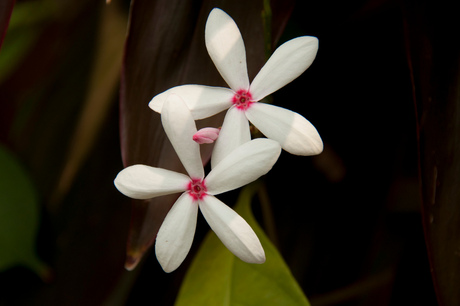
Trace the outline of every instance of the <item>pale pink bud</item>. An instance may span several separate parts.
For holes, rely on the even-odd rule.
[[[203,128],[193,135],[193,140],[199,144],[203,144],[208,143],[206,144],[212,143],[217,139],[219,134],[220,130],[219,128],[214,128],[206,127],[208,128]]]

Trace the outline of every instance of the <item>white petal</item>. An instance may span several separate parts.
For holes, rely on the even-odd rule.
[[[262,246],[258,238],[252,229],[246,221],[228,206],[213,196],[209,195],[199,202],[199,206],[201,211],[209,225],[226,247],[235,255],[242,260],[249,263],[256,263],[260,264],[265,262],[265,254]]]
[[[234,93],[231,89],[220,87],[215,87],[199,85],[182,85],[171,88],[166,91],[155,96],[149,103],[149,107],[156,112],[161,113],[164,102],[170,94],[174,93],[181,97],[191,111],[192,115],[195,120],[206,118],[216,114],[228,108],[232,105],[232,100]]]
[[[244,43],[238,27],[231,17],[222,10],[216,8],[211,11],[206,24],[205,33],[205,41],[208,52],[217,69],[232,90],[237,91],[241,89],[247,90],[249,87],[249,82],[246,63],[246,55]]]
[[[171,94],[165,102],[162,109],[161,118],[164,129],[184,167],[192,179],[193,178],[204,178],[204,171],[201,160],[199,144],[193,141],[193,136],[197,131],[196,126],[189,109],[178,95]]]
[[[307,119],[295,112],[279,107],[260,102],[252,104],[250,108],[246,110],[246,115],[250,122],[262,132],[266,137],[277,141],[281,144],[282,148],[292,154],[305,156],[314,155],[321,153],[323,149],[323,143],[316,129]]]
[[[247,184],[255,180],[269,171],[272,167],[280,155],[281,149],[280,145],[275,141],[268,139],[259,138],[245,143],[232,152],[214,167],[205,179],[205,181],[208,193],[214,195],[238,188]]]
[[[291,40],[278,47],[256,76],[251,84],[250,91],[254,99],[258,101],[289,83],[303,73],[312,63],[316,55],[318,48],[318,38],[309,36],[303,36]]]
[[[144,165],[134,165],[121,170],[114,181],[116,187],[120,192],[129,197],[136,199],[147,199],[159,196],[185,191],[190,181],[190,178],[183,174],[161,168],[157,168]]]
[[[231,107],[227,112],[221,129],[218,137],[215,143],[211,157],[211,164],[213,168],[216,165],[232,151],[242,144],[251,140],[249,125],[249,123],[243,111],[240,110],[235,107]]]
[[[192,244],[195,232],[197,219],[198,203],[187,193],[183,193],[169,211],[160,228],[156,238],[155,249],[157,259],[165,272],[171,272],[178,268],[188,254]]]

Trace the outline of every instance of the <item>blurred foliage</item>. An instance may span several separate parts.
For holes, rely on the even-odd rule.
[[[8,35],[6,40],[2,49],[2,57],[0,57],[0,67],[2,67],[0,74],[0,82],[9,75],[20,62],[28,51],[38,38],[41,30],[41,25],[49,20],[49,18],[53,16],[54,11],[56,8],[53,1],[31,1],[18,4],[13,11],[13,15],[10,20],[8,27]]]
[[[8,28],[12,11],[14,6],[15,0],[7,0],[0,2],[0,46],[1,48],[4,38],[4,37]]]
[[[315,62],[301,77],[273,95],[274,103],[302,114],[317,127],[325,143],[325,151],[313,159],[283,154],[265,181],[270,204],[253,205],[255,217],[278,250],[312,305],[457,305],[460,300],[459,251],[459,145],[458,141],[459,65],[458,19],[450,1],[299,1],[272,1],[271,41],[279,43],[300,35],[318,36],[321,45]],[[53,278],[46,283],[32,271],[18,265],[0,272],[0,305],[173,305],[185,274],[209,229],[203,219],[199,217],[195,243],[185,263],[173,274],[164,274],[148,247],[156,228],[145,225],[155,216],[161,224],[162,216],[143,203],[132,203],[113,187],[114,176],[127,164],[140,162],[173,166],[175,157],[170,156],[156,115],[147,108],[147,101],[155,94],[177,84],[192,83],[219,85],[221,79],[204,50],[204,22],[212,6],[224,8],[239,24],[248,52],[251,78],[264,62],[263,1],[183,0],[132,1],[48,0],[0,1],[0,33],[7,31],[0,50],[0,142],[16,160],[8,163],[9,168],[18,163],[30,183],[14,183],[12,170],[0,174],[25,197],[32,188],[34,195],[12,208],[19,214],[0,227],[24,226],[30,229],[23,256],[33,254],[53,270]],[[123,268],[131,256],[125,242],[142,237],[135,246],[148,246],[136,253],[134,267],[145,252],[144,260],[130,273]],[[238,199],[237,191],[222,199],[230,205]],[[160,203],[165,214],[169,203]]]
[[[15,157],[4,147],[0,145],[0,246],[0,272],[17,265],[24,265],[32,269],[37,273],[45,280],[49,279],[50,272],[48,268],[38,259],[35,250],[35,240],[38,228],[39,215],[39,211],[37,195],[34,187],[28,175]]]

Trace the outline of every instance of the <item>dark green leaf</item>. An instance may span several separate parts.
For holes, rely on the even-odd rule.
[[[32,269],[44,279],[48,278],[49,270],[40,260],[37,256],[35,250],[35,241],[38,228],[39,216],[39,209],[37,195],[35,188],[27,173],[15,156],[4,147],[0,145],[0,256],[0,271],[10,268],[17,265],[23,265]]]

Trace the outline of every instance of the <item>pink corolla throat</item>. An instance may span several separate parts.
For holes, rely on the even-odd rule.
[[[238,90],[235,94],[232,99],[232,102],[237,108],[241,110],[245,110],[249,108],[251,104],[255,102],[252,98],[252,96],[250,92],[246,90]]]
[[[207,195],[207,189],[205,185],[204,180],[198,179],[192,179],[192,181],[188,183],[188,187],[187,189],[190,196],[195,200],[200,200],[205,196]]]

